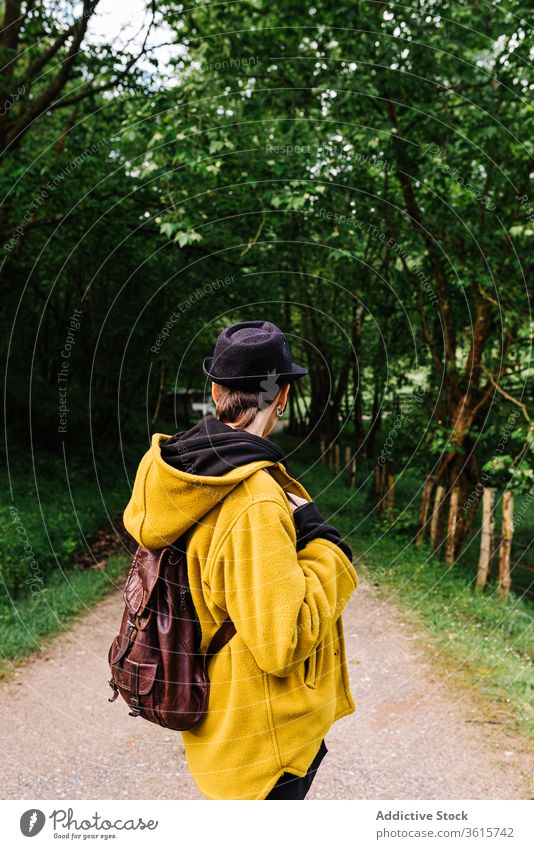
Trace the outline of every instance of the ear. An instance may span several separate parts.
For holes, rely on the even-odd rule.
[[[286,383],[281,387],[280,392],[278,398],[278,403],[283,407],[285,407],[290,387],[290,383]]]
[[[211,391],[213,400],[216,405],[217,401],[218,393],[218,389],[217,384],[213,383],[212,382],[212,387]]]

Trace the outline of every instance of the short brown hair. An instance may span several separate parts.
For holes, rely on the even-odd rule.
[[[244,391],[239,389],[233,389],[217,384],[216,416],[220,421],[234,424],[238,428],[246,428],[255,418],[259,409],[261,392]]]

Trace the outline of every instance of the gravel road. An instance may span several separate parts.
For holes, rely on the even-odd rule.
[[[525,799],[533,792],[528,777],[534,763],[525,740],[494,724],[494,709],[472,693],[451,683],[424,643],[424,633],[408,621],[408,617],[363,579],[344,616],[348,659],[357,712],[335,724],[326,739],[329,750],[307,798],[312,799]],[[0,685],[3,799],[202,799],[188,773],[179,736],[127,715],[125,703],[108,704],[106,652],[120,620],[123,605],[117,592],[79,619],[70,630],[44,647],[41,655],[16,670],[10,679]]]

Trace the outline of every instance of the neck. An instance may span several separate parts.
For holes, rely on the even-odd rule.
[[[246,432],[263,437],[267,435],[268,431],[268,416],[269,410],[260,411],[249,425],[240,429]],[[229,422],[226,423],[234,429],[236,429],[236,425]]]

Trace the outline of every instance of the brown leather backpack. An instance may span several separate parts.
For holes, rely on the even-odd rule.
[[[157,551],[139,547],[133,559],[124,590],[125,607],[119,635],[114,639],[108,654],[111,673],[110,685],[115,692],[109,701],[115,701],[120,693],[131,708],[130,716],[140,716],[169,729],[186,730],[200,722],[208,709],[209,693],[208,661],[237,633],[234,624],[228,617],[221,625],[211,640],[205,654],[199,653],[201,629],[189,587],[185,548],[180,541]]]

